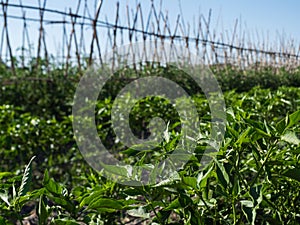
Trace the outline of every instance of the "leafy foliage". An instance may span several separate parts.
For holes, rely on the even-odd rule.
[[[209,105],[204,95],[197,91],[191,92],[201,120],[197,148],[187,164],[169,178],[151,186],[130,187],[118,184],[104,178],[102,172],[93,171],[85,162],[75,144],[72,128],[71,104],[76,83],[59,77],[59,70],[52,71],[52,84],[40,82],[19,82],[4,86],[1,93],[0,118],[1,129],[0,146],[0,224],[15,224],[27,220],[34,213],[39,224],[132,224],[145,222],[155,224],[300,224],[299,162],[300,154],[300,93],[298,87],[278,87],[276,82],[269,80],[270,71],[266,69],[265,74],[253,75],[251,79],[242,78],[238,80],[224,74],[219,74],[223,86],[227,109],[227,120],[225,138],[219,152],[206,167],[201,168],[200,162],[210,133],[210,112]],[[148,124],[153,117],[162,117],[168,124],[168,129],[164,136],[164,141],[152,151],[136,151],[117,142],[111,126],[110,117],[114,97],[108,95],[112,87],[116,93],[129,81],[113,86],[114,81],[109,83],[97,102],[95,113],[99,137],[117,158],[129,164],[142,165],[152,164],[167,156],[177,146],[180,123],[178,115],[168,102],[160,98],[151,97],[141,100],[132,110],[130,117],[131,128],[140,137],[149,135]],[[167,76],[172,77],[176,72],[175,68],[161,70],[152,68],[162,74],[168,72]],[[270,90],[249,83],[253,77]],[[281,83],[289,84],[282,71]],[[175,82],[187,82],[183,74]],[[19,70],[20,78],[23,71],[26,77],[28,71]],[[127,75],[130,79],[131,71],[126,70]],[[238,83],[232,85],[233,80]]]

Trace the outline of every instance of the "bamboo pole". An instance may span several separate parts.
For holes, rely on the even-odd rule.
[[[7,8],[8,0],[6,0],[6,4],[2,3],[4,2],[2,1],[1,0],[3,13],[4,23],[4,28],[6,35],[7,48],[8,48],[10,58],[11,62],[11,67],[12,73],[15,77],[16,76],[15,65],[15,61],[12,51],[10,42],[8,29],[7,14]]]

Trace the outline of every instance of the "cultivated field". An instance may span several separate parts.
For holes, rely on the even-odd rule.
[[[220,39],[210,34],[208,20],[199,19],[199,30],[194,34],[184,33],[180,19],[172,32],[166,15],[152,7],[147,20],[143,22],[140,5],[126,17],[132,22],[124,26],[119,20],[119,6],[117,5],[115,23],[102,22],[85,14],[53,11],[42,5],[36,8],[20,4],[15,6],[1,2],[3,13],[3,31],[1,52],[0,79],[0,224],[63,224],[67,225],[100,224],[217,224],[300,224],[300,67],[296,49],[288,42],[278,51],[261,47],[250,42],[241,42],[234,31],[230,39]],[[142,139],[149,137],[151,120],[159,116],[168,126],[161,135],[162,141],[151,149],[125,145],[117,138],[112,121],[113,104],[119,92],[133,81],[145,77],[158,77],[165,78],[180,85],[193,101],[199,118],[198,125],[193,141],[195,149],[182,149],[190,154],[185,165],[166,178],[150,185],[123,185],[104,176],[107,171],[117,174],[122,182],[133,174],[129,167],[114,165],[98,171],[91,167],[78,147],[73,129],[73,123],[77,118],[71,113],[76,89],[80,80],[95,62],[99,63],[99,73],[113,69],[113,64],[106,64],[106,53],[102,55],[98,38],[103,38],[97,32],[102,29],[106,31],[107,39],[106,52],[114,50],[122,44],[123,36],[131,46],[138,41],[143,44],[150,39],[160,43],[173,43],[196,54],[216,78],[224,96],[226,117],[220,125],[225,131],[217,152],[209,155],[205,150],[215,148],[215,144],[211,140],[213,126],[220,121],[214,121],[209,102],[214,95],[207,96],[188,74],[172,63],[159,63],[162,58],[151,63],[143,58],[144,48],[136,57],[144,62],[127,68],[126,64],[113,72],[113,77],[107,80],[96,101],[94,110],[96,129],[99,139],[114,157],[129,165],[138,166],[149,171],[149,176],[154,181],[163,168],[159,163],[170,156],[181,142],[183,125],[180,115],[169,101],[159,96],[148,96],[139,100],[130,111],[128,124],[136,137]],[[41,14],[33,20],[25,16],[18,19],[24,22],[23,39],[31,43],[25,24],[37,22],[40,27],[35,55],[29,54],[30,44],[24,45],[20,55],[15,55],[12,50],[9,30],[10,16],[6,10],[11,7],[38,12],[58,14],[64,16],[64,23],[54,22],[62,26],[64,43],[61,52],[55,57],[48,54],[45,33],[47,21]],[[92,28],[90,48],[84,52],[83,41],[86,26]],[[201,160],[204,156],[210,158],[210,162],[204,165]],[[129,100],[120,104],[120,110],[128,104]],[[137,178],[143,177],[138,171],[134,171]],[[157,131],[155,123],[151,131]],[[187,103],[182,98],[182,107]]]

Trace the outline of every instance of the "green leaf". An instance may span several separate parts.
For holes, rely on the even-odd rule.
[[[0,190],[0,198],[9,206],[10,206],[10,202],[8,200],[8,191],[6,190]]]
[[[70,212],[72,212],[73,211],[75,207],[71,200],[69,198],[68,194],[68,190],[61,184],[57,182],[52,178],[49,178],[48,172],[46,171],[44,175],[43,185],[48,192],[44,192],[47,196],[49,198],[57,204],[63,206],[67,210]]]
[[[0,180],[4,177],[6,177],[14,174],[15,173],[9,172],[0,172]]]
[[[48,183],[50,178],[49,179],[49,174],[47,168],[44,173],[43,184],[44,185]]]
[[[216,160],[215,162],[216,164],[216,171],[217,177],[220,183],[223,187],[225,189],[227,188],[229,181],[229,177],[223,165]]]
[[[151,224],[151,225],[166,224],[166,222],[170,216],[171,212],[172,212],[171,210],[167,211],[163,210],[159,210],[161,211],[158,211],[157,216],[157,218],[154,218],[152,223]],[[157,222],[159,221],[159,223],[155,223]]]
[[[7,221],[2,217],[0,215],[0,225],[8,225],[12,223],[6,223],[9,221]]]
[[[150,213],[146,213],[143,207],[139,207],[138,209],[132,209],[127,211],[127,213],[131,216],[141,218],[148,218],[146,219],[150,218]]]
[[[135,149],[129,148],[125,150],[120,153],[130,156],[132,156],[137,154],[141,151]]]
[[[16,188],[14,184],[12,186],[12,192],[13,198],[14,200],[17,196]]]
[[[57,182],[52,178],[49,178],[49,175],[47,170],[46,169],[44,176],[43,184],[46,189],[47,190],[51,193],[59,196],[60,194],[62,197],[66,197],[68,194],[68,190],[61,184]]]
[[[157,184],[152,187],[157,187],[169,185],[173,184],[176,180],[177,181],[181,180],[179,175],[175,170],[170,176],[170,177],[166,179],[161,181]]]
[[[299,110],[287,116],[281,120],[276,124],[276,128],[279,133],[279,134],[283,134],[287,129],[299,123],[300,119],[300,110]]]
[[[46,184],[44,184],[46,189],[50,192],[54,194],[61,195],[63,194],[63,190],[64,188],[52,178],[51,179],[50,178]]]
[[[279,134],[283,134],[284,131],[286,127],[286,119],[288,118],[284,118],[280,120],[276,125],[276,129]]]
[[[292,168],[294,169],[290,169],[284,172],[282,175],[288,177],[297,181],[300,182],[300,169],[298,168]]]
[[[297,111],[293,113],[290,115],[289,116],[289,122],[287,128],[289,128],[297,124],[298,122],[299,124],[300,118],[300,110],[298,111]]]
[[[263,198],[262,192],[261,188],[262,190],[262,185],[256,185],[258,186],[254,186],[250,188],[250,192],[249,193],[251,197],[252,198],[255,205],[255,207],[259,207],[258,206],[261,202]]]
[[[106,172],[117,175],[128,178],[130,177],[130,173],[129,168],[124,167],[126,166],[109,165],[101,164],[106,171]]]
[[[103,198],[99,198],[94,201],[91,202],[88,206],[89,209],[95,209],[99,212],[113,212],[117,210],[121,210],[123,208],[123,204],[122,203],[118,201],[113,199]]]
[[[166,211],[171,210],[183,208],[189,205],[192,205],[193,204],[193,200],[188,196],[184,194],[181,194],[178,198],[174,199],[164,210]]]
[[[236,138],[238,138],[239,135],[237,131],[230,126],[228,126],[227,125],[226,130],[228,130],[228,131],[231,135],[232,136]]]
[[[197,176],[197,181],[199,185],[200,188],[204,188],[207,184],[207,181],[208,179],[211,175],[213,171],[213,168],[215,167],[211,166],[210,167],[207,172],[203,175],[203,172],[199,173],[198,178]],[[213,165],[212,163],[211,165]]]
[[[39,198],[39,196],[43,193],[43,189],[38,189],[31,192],[29,192],[24,196],[18,197],[18,204],[21,206],[25,204],[26,203],[27,203],[32,200],[33,201],[34,201]]]
[[[35,157],[36,156],[33,156],[28,164],[25,168],[25,170],[22,179],[18,194],[19,198],[21,196],[23,196],[29,191],[30,185],[32,178],[32,163]]]
[[[80,203],[80,207],[84,207],[82,206],[87,205],[89,204],[97,198],[102,197],[103,197],[103,196],[105,192],[105,190],[97,190],[99,191],[95,191],[88,195],[87,197],[83,198],[81,202]]]
[[[189,206],[189,205],[193,205],[193,200],[186,194],[182,194],[184,193],[180,194],[179,199],[179,200],[181,207],[184,207],[182,208]]]
[[[5,225],[5,221],[3,217],[0,216],[0,225]]]
[[[300,140],[299,139],[296,135],[296,133],[292,132],[289,132],[285,133],[285,134],[281,136],[281,140],[282,140],[290,144],[298,145],[300,144]]]
[[[248,137],[250,132],[252,129],[253,128],[249,127],[238,137],[238,140],[234,143],[237,144],[239,146],[240,146],[244,143],[248,143],[250,142],[250,138]]]
[[[240,188],[241,190],[239,180],[237,177],[234,177],[234,182],[232,191],[232,195],[234,196],[238,196],[240,192]]]
[[[253,202],[249,200],[242,200],[240,201],[241,205],[245,206],[249,208],[253,208],[254,206]]]
[[[181,208],[181,204],[180,203],[179,198],[177,198],[171,202],[164,210],[171,210]]]
[[[62,206],[63,207],[69,212],[73,212],[75,208],[74,204],[68,199],[66,197],[62,196],[57,197],[52,195],[48,195],[46,196],[58,205]]]
[[[199,189],[197,187],[197,179],[194,177],[182,177],[182,179],[183,183],[187,185],[188,186],[189,186],[195,189]]]
[[[133,187],[130,188],[123,191],[126,195],[132,196],[143,195],[146,193],[141,189],[139,188],[131,188]]]
[[[51,222],[51,224],[56,225],[81,225],[81,223],[77,223],[77,222],[71,219],[63,218],[65,219],[55,219],[55,220]]]
[[[256,132],[262,136],[263,137],[268,138],[272,137],[272,135],[267,133],[264,131],[258,128],[255,128]]]
[[[39,224],[45,224],[47,223],[48,215],[48,211],[44,201],[44,197],[45,196],[41,195],[39,200],[38,209],[38,213],[37,211],[38,216]]]
[[[247,220],[250,224],[254,225],[256,215],[256,211],[254,207],[253,202],[248,200],[241,200],[240,203],[241,201],[242,210],[244,214],[245,215]]]

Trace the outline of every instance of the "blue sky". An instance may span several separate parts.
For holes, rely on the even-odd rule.
[[[230,0],[226,1],[222,0],[181,0],[181,4],[183,16],[186,23],[189,22],[192,26],[194,18],[201,14],[202,14],[207,18],[210,9],[212,9],[212,20],[211,27],[220,32],[224,30],[232,31],[234,27],[236,19],[238,19],[243,30],[247,30],[249,32],[257,32],[260,34],[265,33],[265,37],[269,31],[270,39],[275,39],[278,34],[286,36],[286,38],[292,37],[300,41],[300,24],[299,26],[300,16],[299,12],[300,8],[300,0],[288,0],[284,1],[278,0],[243,0]],[[180,13],[179,0],[163,0],[163,4],[162,7],[163,11],[167,10],[170,18],[176,20],[178,12]],[[111,4],[115,1],[104,1],[102,13],[113,14],[114,4]],[[121,1],[121,7],[125,8],[126,4],[133,6],[136,4],[137,0],[129,0],[125,1]],[[150,7],[148,1],[143,1],[144,8]],[[156,1],[156,5],[159,5],[159,1]]]
[[[294,39],[296,44],[299,46],[300,34],[299,16],[300,4],[300,0],[288,0],[284,1],[280,0],[251,0],[247,0],[243,1],[239,0],[230,0],[226,1],[218,0],[181,0],[181,5],[183,17],[186,24],[189,22],[193,26],[193,20],[202,13],[206,19],[211,8],[212,12],[211,30],[216,30],[217,34],[227,31],[232,34],[236,18],[239,22],[239,28],[246,32],[246,35],[257,38],[256,33],[260,40],[269,38],[269,42],[276,44],[283,40],[289,40]],[[55,26],[47,25],[47,44],[51,52],[59,51],[61,44],[61,26]],[[22,25],[22,21],[9,20],[9,30],[14,51],[21,46]],[[171,27],[174,27],[177,16],[180,13],[179,0],[162,0],[162,12],[168,12],[171,23]],[[137,2],[141,2],[144,15],[146,15],[151,5],[150,0],[136,1],[138,0],[120,0],[120,4],[121,20],[125,22],[126,10],[126,4],[131,8],[135,8]],[[47,8],[62,10],[68,11],[70,7],[74,13],[78,1],[72,0],[47,0]],[[115,18],[116,6],[116,0],[104,0],[103,6],[101,10],[101,14],[99,19],[104,21],[106,17],[113,23]],[[38,23],[31,23],[29,26],[32,44],[37,44]],[[23,0],[23,5],[38,5],[38,0]],[[9,15],[21,15],[20,9],[9,9]],[[27,15],[38,19],[38,14],[32,11],[28,11]],[[93,14],[94,4],[94,0],[87,0]],[[46,14],[45,17],[49,19],[62,19],[60,18],[54,18],[52,14]],[[8,2],[18,4],[20,0],[11,0]],[[156,6],[159,8],[160,0],[154,0]],[[3,27],[3,21],[0,17],[0,26]]]

